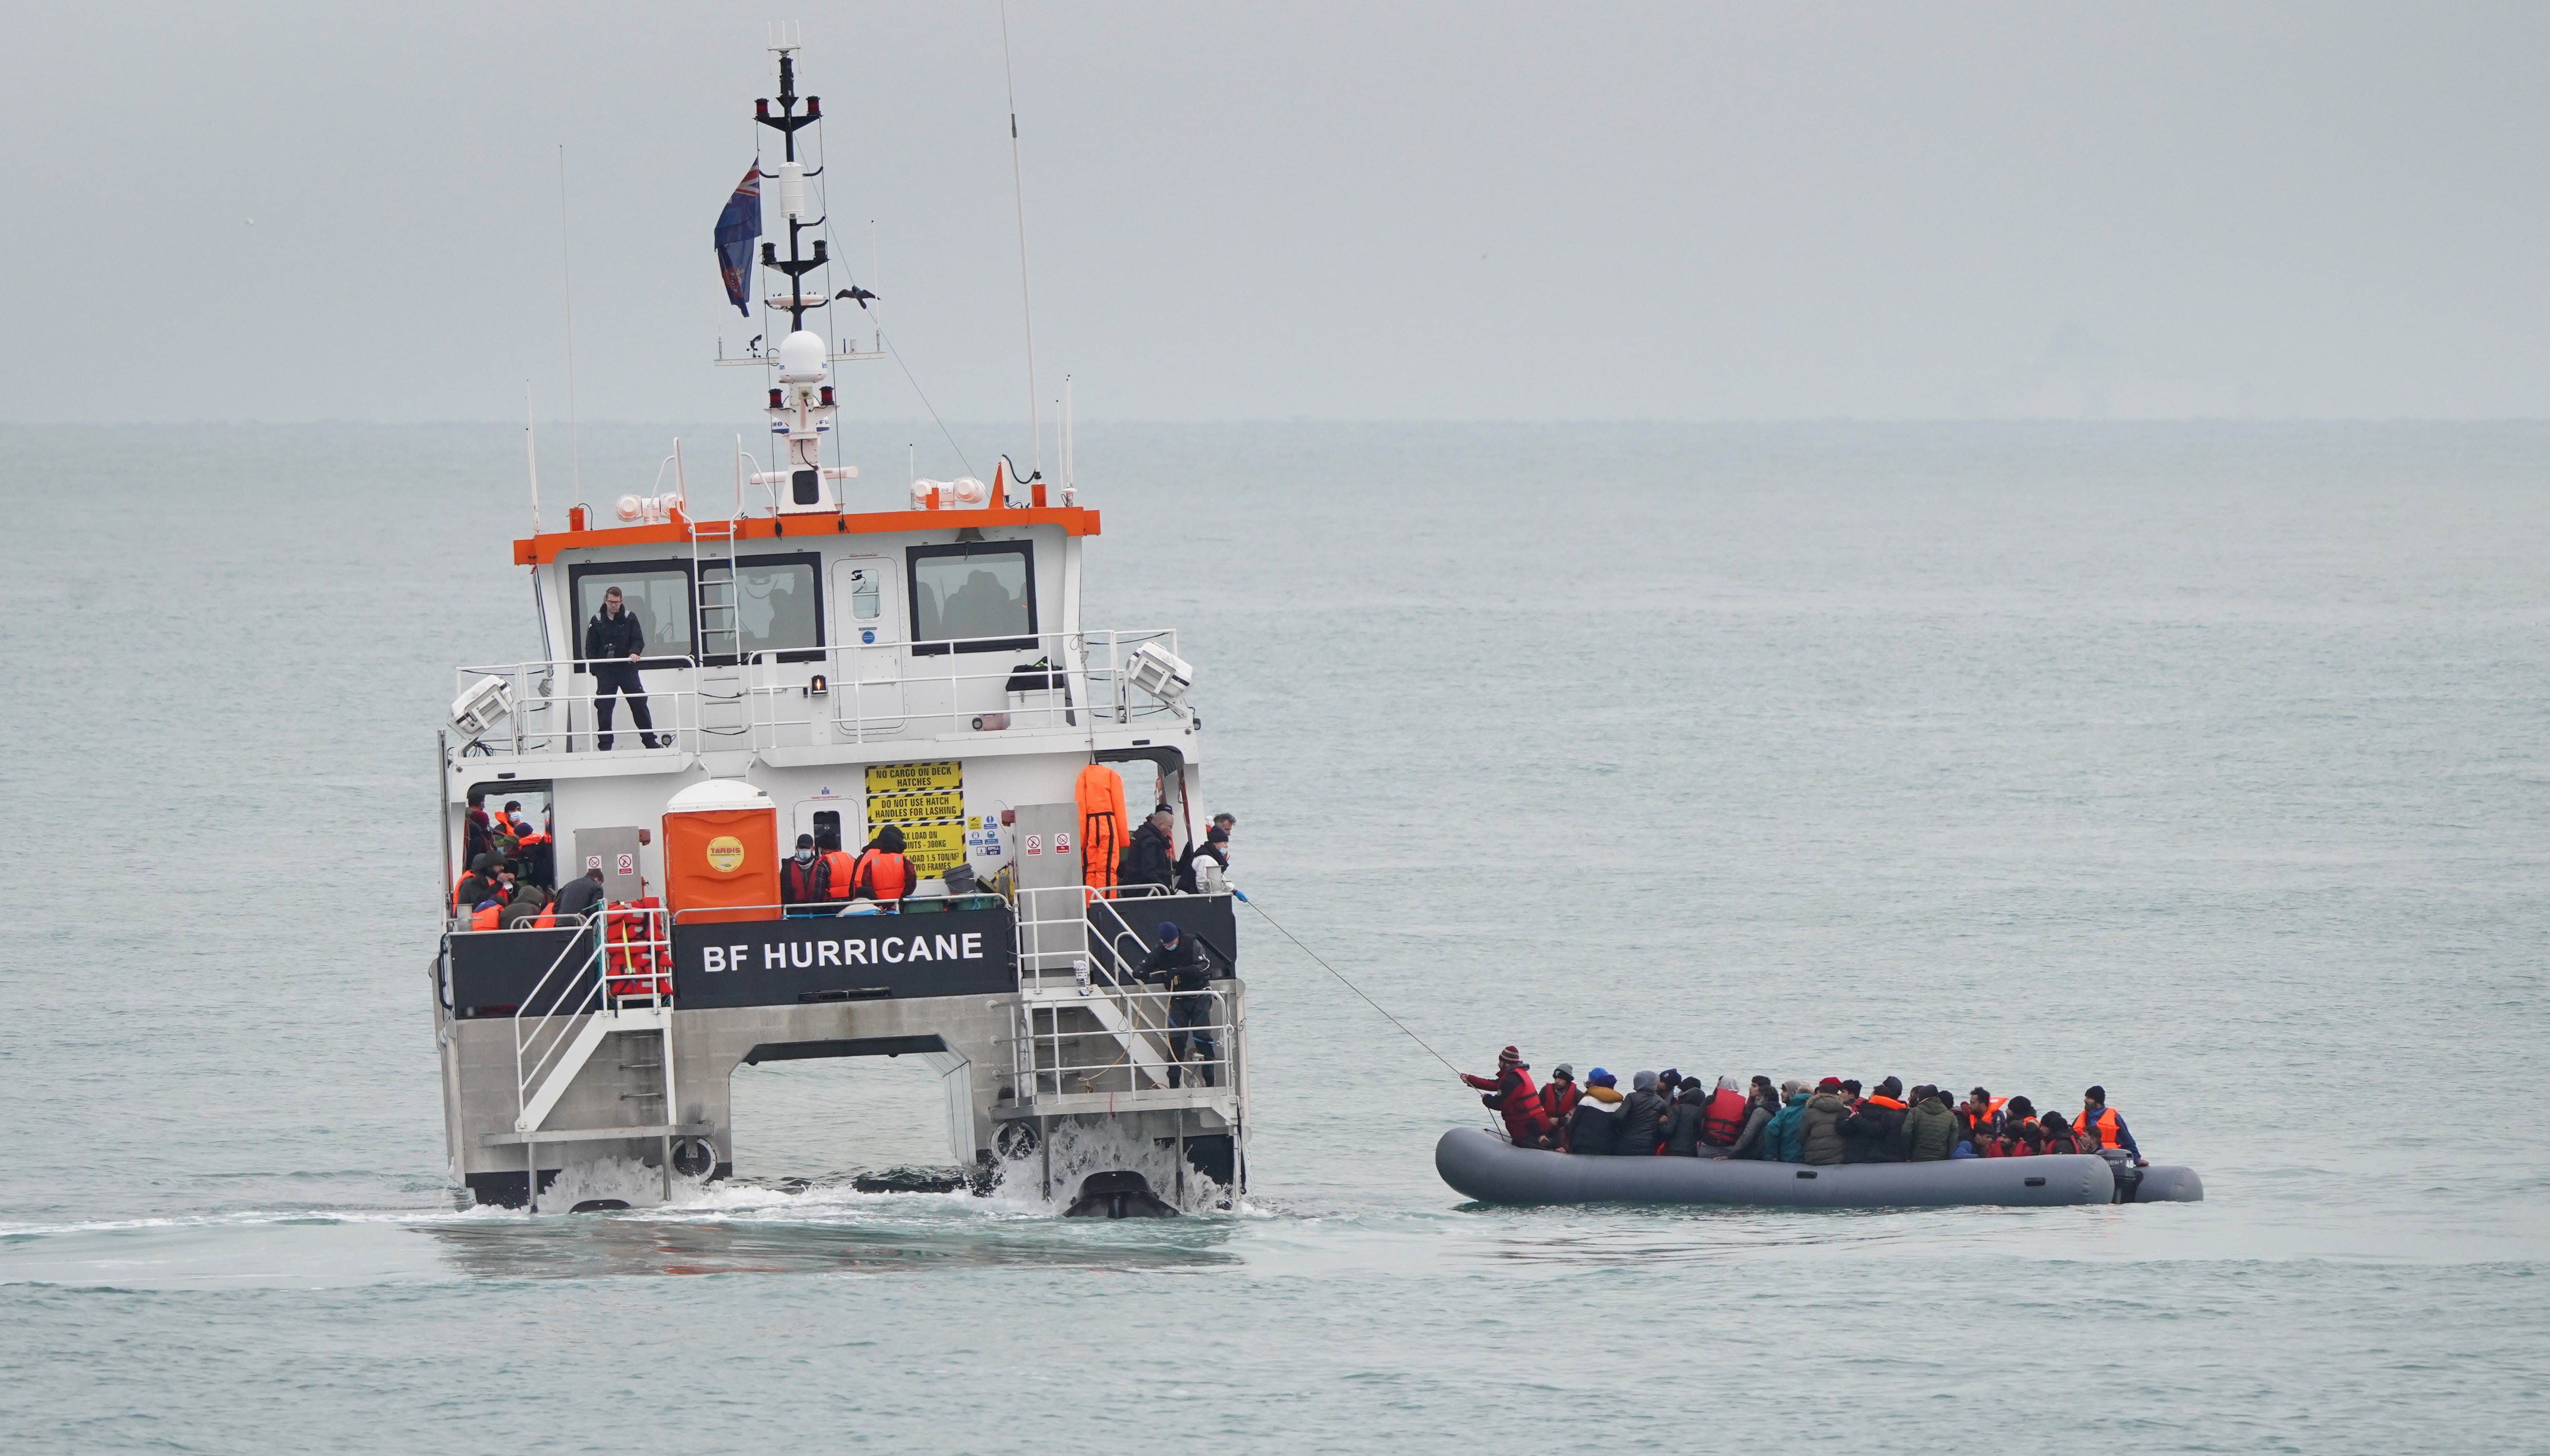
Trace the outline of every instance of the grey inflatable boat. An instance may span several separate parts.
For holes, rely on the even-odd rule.
[[[1450,1187],[1478,1202],[1512,1206],[1606,1202],[1825,1208],[1896,1208],[1969,1206],[2036,1207],[2203,1200],[2203,1184],[2194,1170],[2180,1166],[2124,1166],[2122,1182],[2107,1157],[2089,1154],[1815,1167],[1724,1159],[1579,1156],[1514,1146],[1502,1136],[1481,1127],[1458,1127],[1443,1133],[1435,1152],[1438,1173]]]

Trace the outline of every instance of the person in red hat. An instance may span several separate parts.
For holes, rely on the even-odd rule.
[[[1488,1094],[1482,1097],[1483,1105],[1501,1114],[1514,1146],[1531,1148],[1542,1147],[1552,1128],[1527,1067],[1516,1045],[1507,1045],[1499,1054],[1499,1074],[1492,1079],[1461,1073],[1463,1083]]]

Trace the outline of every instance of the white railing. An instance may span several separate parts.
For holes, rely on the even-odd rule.
[[[1029,1105],[1059,1098],[1114,1096],[1129,1110],[1164,1089],[1235,1097],[1236,1039],[1228,993],[1221,987],[1198,992],[1133,989],[1125,985],[1093,984],[1087,1001],[1023,1002],[1013,1014],[1012,1082],[1018,1102]],[[1126,1017],[1129,1031],[1113,1030],[1098,1007],[1106,1006]],[[1072,1013],[1086,1010],[1096,1024],[1079,1024]]]
[[[657,736],[662,752],[854,745],[975,732],[1087,730],[1093,720],[1124,725],[1158,717],[1182,719],[1187,711],[1136,686],[1130,669],[1134,654],[1147,642],[1176,654],[1174,629],[1094,631],[752,652],[733,668],[700,666],[692,656],[651,657],[640,670],[653,727],[641,730],[624,697],[601,698],[575,658],[465,666],[455,672],[455,696],[492,677],[503,683],[513,709],[460,746],[462,755],[520,756],[600,751],[597,702],[608,701],[615,711],[611,732],[618,752],[645,752],[644,737]],[[703,672],[738,675],[742,699],[698,686]],[[964,650],[969,642],[1030,643]]]
[[[623,1010],[671,1009],[672,966],[669,919],[663,910],[614,907],[594,915],[560,952],[519,1006],[513,1020],[519,1111],[531,1109],[553,1077],[574,1072],[566,1063],[586,1017]]]

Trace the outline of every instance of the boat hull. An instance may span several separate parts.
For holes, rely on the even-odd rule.
[[[2116,1182],[2106,1160],[2093,1154],[1808,1167],[1792,1164],[1720,1159],[1579,1156],[1516,1147],[1487,1129],[1464,1127],[1445,1131],[1434,1152],[1438,1173],[1453,1189],[1479,1202],[1513,1206],[1606,1202],[1818,1208],[1891,1208],[1966,1206],[2048,1207],[2108,1204],[2115,1201]],[[2190,1201],[2202,1198],[2202,1185],[2191,1169],[2149,1167],[2136,1201]]]

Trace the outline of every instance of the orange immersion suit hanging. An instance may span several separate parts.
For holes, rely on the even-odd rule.
[[[1094,763],[1080,771],[1073,790],[1078,809],[1085,886],[1102,891],[1118,886],[1120,860],[1128,843],[1123,780],[1113,769]]]

